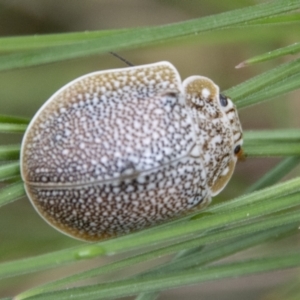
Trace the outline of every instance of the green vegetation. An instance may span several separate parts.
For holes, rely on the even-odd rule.
[[[299,239],[300,199],[300,178],[290,171],[300,163],[300,131],[296,128],[289,128],[281,119],[278,126],[267,130],[245,131],[245,144],[244,151],[248,158],[277,156],[285,158],[252,184],[239,184],[238,179],[233,179],[236,192],[231,200],[221,198],[204,211],[173,222],[115,239],[92,244],[76,242],[58,235],[45,234],[39,227],[32,232],[33,225],[25,224],[25,212],[17,210],[20,200],[13,202],[25,195],[19,172],[20,135],[3,141],[0,146],[0,229],[0,270],[1,288],[17,287],[21,275],[47,270],[84,262],[99,257],[117,257],[101,265],[72,275],[72,271],[53,281],[57,274],[45,284],[40,284],[19,294],[15,299],[113,299],[125,296],[136,296],[138,300],[156,299],[160,292],[172,288],[228,278],[234,278],[300,266],[299,245],[295,242],[290,244],[287,251],[279,247],[270,253],[263,250],[263,246],[280,244],[281,239],[292,241]],[[25,68],[56,62],[124,49],[164,47],[171,50],[175,45],[200,45],[203,41],[221,47],[233,41],[245,41],[246,34],[253,44],[266,43],[271,52],[245,59],[238,67],[250,66],[263,61],[270,67],[267,71],[260,65],[251,78],[224,91],[226,95],[231,97],[243,114],[252,105],[287,97],[287,93],[300,88],[300,60],[296,56],[287,61],[279,61],[286,56],[300,53],[299,40],[284,40],[279,28],[289,31],[289,39],[299,38],[300,0],[277,0],[262,4],[233,9],[232,1],[223,1],[232,9],[221,13],[165,25],[112,30],[20,36],[0,38],[0,64],[1,78],[11,78],[12,72],[36,72],[40,70]],[[0,133],[5,137],[25,132],[29,119],[1,114],[0,119]],[[285,287],[278,288],[274,295],[280,295],[279,299],[298,299],[300,292],[299,276]],[[255,246],[260,246],[262,250],[252,257],[239,257],[225,262],[220,260]],[[166,6],[183,10],[179,1],[164,1]],[[12,218],[5,217],[1,210],[6,212],[16,207],[16,216]],[[138,265],[150,261],[147,267],[136,273],[130,271]],[[172,254],[172,258],[162,264],[158,259]],[[10,101],[3,98],[0,105],[10,106]],[[104,280],[91,281],[100,275],[107,275]],[[267,110],[264,114],[268,116],[277,111]],[[185,9],[192,8],[196,2],[192,1]],[[123,274],[112,281],[117,271]],[[22,89],[17,90],[17,96],[22,97]],[[220,70],[226,77],[229,70]],[[81,286],[73,287],[78,281]],[[198,39],[201,33],[204,40]],[[278,182],[285,177],[284,182]]]

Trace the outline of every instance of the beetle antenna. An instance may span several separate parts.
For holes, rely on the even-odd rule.
[[[134,66],[132,63],[125,59],[121,56],[114,52],[108,52],[125,63],[129,66]]]

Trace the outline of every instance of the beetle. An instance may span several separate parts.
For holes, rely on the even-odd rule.
[[[243,143],[241,126],[236,109],[230,98],[220,94],[218,86],[211,80],[203,76],[191,76],[182,81],[178,72],[171,63],[165,61],[146,65],[94,72],[75,79],[57,91],[37,112],[28,127],[23,138],[21,150],[21,173],[27,195],[38,213],[51,225],[63,233],[78,239],[88,241],[95,241],[117,236],[175,219],[206,206],[210,203],[212,196],[216,195],[225,187],[233,173]]]

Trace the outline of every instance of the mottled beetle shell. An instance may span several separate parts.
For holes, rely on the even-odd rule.
[[[190,211],[204,207],[211,201],[211,197],[219,193],[227,183],[233,172],[242,140],[242,131],[236,110],[230,99],[219,95],[219,88],[210,79],[200,76],[192,76],[182,82],[178,73],[174,66],[166,61],[147,65],[91,73],[76,79],[59,90],[42,106],[29,125],[23,140],[21,154],[21,171],[27,194],[35,208],[46,221],[57,229],[75,238],[92,241],[120,235],[179,217]]]

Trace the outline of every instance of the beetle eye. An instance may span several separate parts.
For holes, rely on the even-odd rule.
[[[234,153],[237,155],[240,151],[241,150],[241,146],[239,145],[237,145],[234,149]]]
[[[221,94],[219,96],[221,106],[225,107],[229,104],[228,103],[227,97]]]

